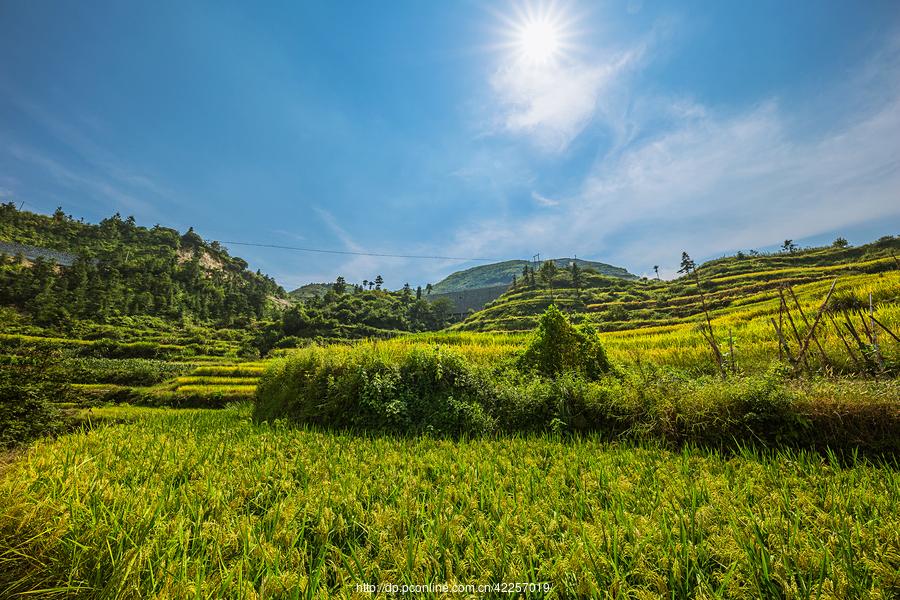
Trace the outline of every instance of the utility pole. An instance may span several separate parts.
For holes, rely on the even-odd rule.
[[[540,254],[538,253],[534,255],[532,259],[533,263],[533,267],[536,269],[538,266],[539,261],[540,263]]]

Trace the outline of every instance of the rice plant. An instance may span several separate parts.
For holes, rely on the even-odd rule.
[[[247,405],[233,410],[160,413],[132,424],[103,427],[37,443],[28,453],[0,468],[0,596],[107,598],[239,598],[362,597],[362,584],[542,582],[551,598],[598,597],[674,598],[847,597],[892,598],[900,594],[900,474],[895,463],[874,463],[851,457],[842,461],[806,451],[761,452],[745,449],[729,455],[688,446],[674,452],[651,444],[614,444],[591,436],[562,439],[550,434],[452,441],[424,437],[362,436],[250,423]]]

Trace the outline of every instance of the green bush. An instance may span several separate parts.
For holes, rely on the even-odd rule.
[[[527,348],[521,357],[520,364],[525,369],[532,370],[549,377],[556,377],[564,373],[575,373],[593,380],[610,371],[612,367],[595,331],[587,325],[577,327],[571,324],[566,316],[559,311],[555,305],[550,305],[541,317],[537,328]]]
[[[492,392],[492,386],[484,374],[476,370],[462,357],[445,349],[415,349],[395,362],[375,352],[356,352],[336,353],[315,349],[276,362],[263,377],[258,387],[254,415],[257,422],[280,418],[338,428],[407,432],[431,432],[453,435],[493,431],[496,426],[483,408]]]
[[[471,364],[464,357],[442,348],[415,348],[390,355],[373,345],[350,348],[309,348],[274,362],[257,386],[254,417],[257,422],[282,419],[329,428],[402,433],[430,432],[449,435],[549,431],[580,433],[599,433],[605,436],[655,439],[675,445],[690,443],[724,448],[747,443],[777,446],[852,448],[879,453],[900,452],[900,410],[894,397],[852,400],[829,393],[816,395],[786,377],[787,370],[777,363],[764,374],[722,379],[715,375],[689,376],[683,372],[649,366],[591,379],[577,372],[563,372],[553,379],[501,365],[491,370]]]
[[[69,398],[70,388],[51,379],[52,362],[49,353],[37,353],[29,360],[19,361],[5,365],[0,371],[0,449],[7,449],[17,445],[27,443],[37,438],[59,432],[63,424],[61,415],[53,402],[64,402]]]

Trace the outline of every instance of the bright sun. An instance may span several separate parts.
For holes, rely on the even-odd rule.
[[[543,18],[528,21],[522,24],[517,32],[517,45],[522,58],[533,63],[548,63],[558,56],[561,45],[561,33],[559,27],[549,19]]]
[[[505,16],[498,15],[505,25],[505,30],[501,33],[503,40],[500,45],[510,51],[515,59],[524,65],[535,67],[546,67],[565,60],[568,54],[576,48],[572,45],[576,33],[571,29],[576,20],[556,2],[545,3],[539,0],[525,0],[515,8],[513,14]]]

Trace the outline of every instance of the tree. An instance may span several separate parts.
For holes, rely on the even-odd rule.
[[[381,290],[381,286],[382,286],[384,282],[383,278],[380,274],[376,276],[375,283],[375,289],[377,290]]]
[[[783,244],[781,248],[782,253],[783,252],[793,253],[798,249],[791,239],[786,239]]]
[[[553,279],[557,272],[557,267],[553,260],[548,260],[542,264],[539,271],[541,278],[547,285],[550,293],[551,303],[553,300]]]
[[[423,292],[421,285],[418,285],[416,291],[416,299],[421,301]]]
[[[582,282],[581,275],[581,271],[577,263],[577,261],[573,261],[570,268],[572,277],[573,285],[576,289],[580,291]]]
[[[849,242],[843,237],[839,237],[834,240],[834,241],[832,245],[833,247],[840,248],[846,248],[849,246]]]
[[[335,282],[332,286],[332,290],[337,294],[344,294],[347,286],[345,278],[341,276],[338,276]]]
[[[362,288],[365,289],[369,286],[369,281],[366,279],[365,278],[362,282]]]
[[[693,272],[696,268],[695,263],[691,258],[688,253],[683,251],[681,259],[681,267],[678,272],[680,273],[689,274]]]
[[[655,265],[654,264],[653,269],[656,275],[657,280],[660,280],[659,271],[659,265]]]
[[[430,296],[433,290],[433,285],[430,283],[429,282],[426,286],[425,291],[426,289],[426,294]]]
[[[446,324],[451,314],[454,307],[453,302],[449,299],[445,297],[441,297],[431,303],[434,316],[435,325],[435,329],[443,328]]]
[[[512,276],[511,287],[514,288],[515,288],[517,284],[517,280],[515,275]]]

